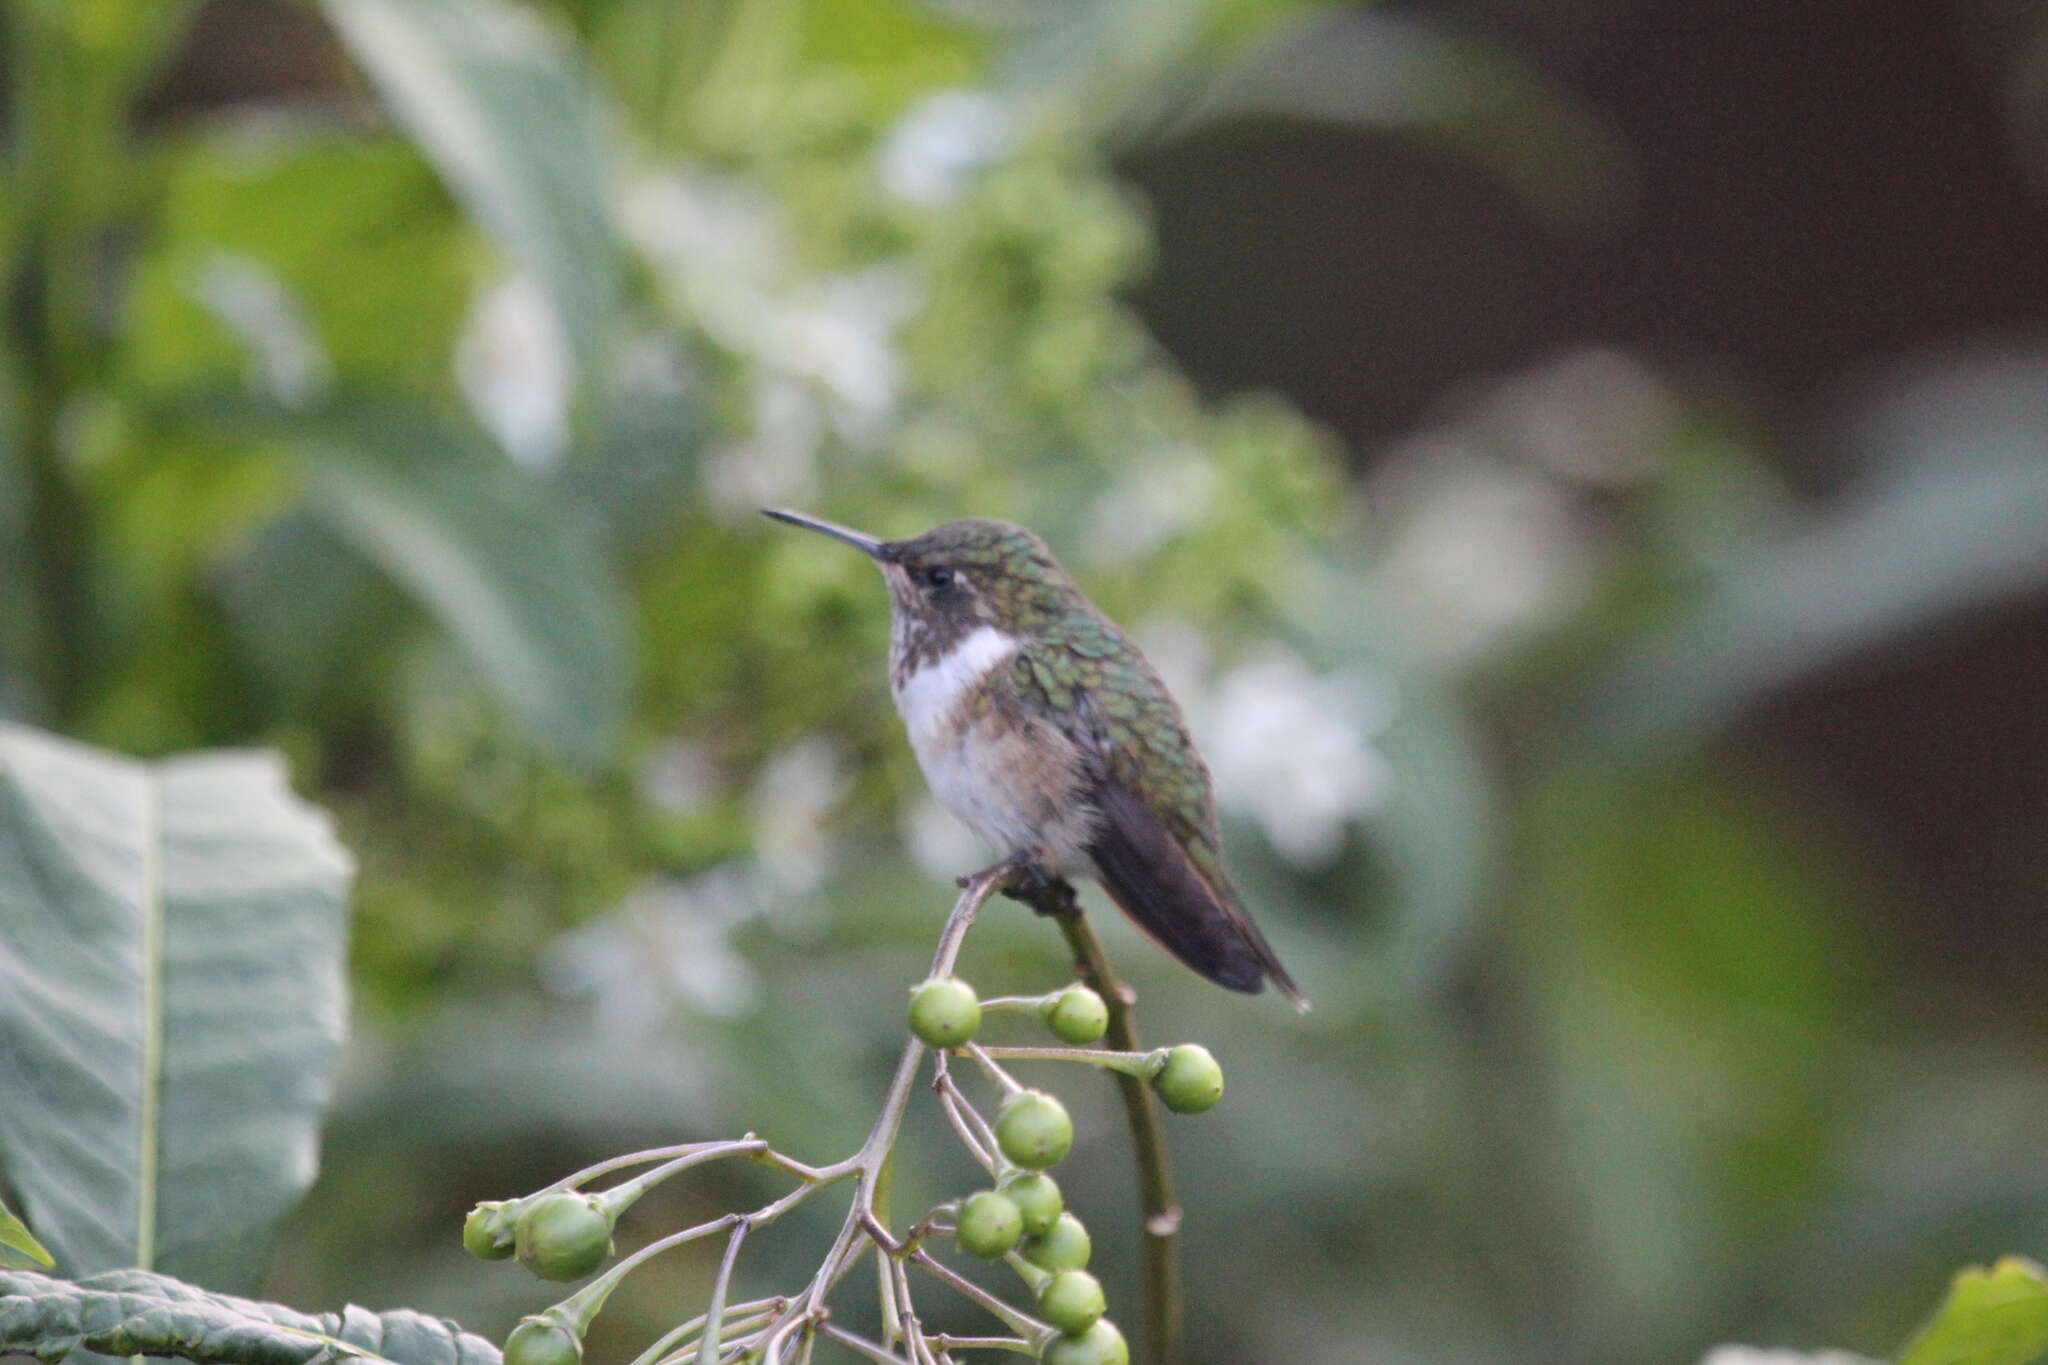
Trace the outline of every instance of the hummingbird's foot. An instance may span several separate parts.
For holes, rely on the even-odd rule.
[[[1013,855],[1010,864],[1015,870],[1012,882],[1002,893],[1006,897],[1029,905],[1039,915],[1056,916],[1072,914],[1078,907],[1075,889],[1065,879],[1047,871],[1043,862],[1031,852]]]
[[[964,888],[988,878],[997,878],[1002,882],[1001,895],[1028,904],[1039,914],[1057,916],[1072,914],[1079,909],[1077,895],[1071,884],[1064,879],[1047,871],[1042,855],[1037,850],[1022,850],[999,862],[968,876],[956,878],[956,884]]]

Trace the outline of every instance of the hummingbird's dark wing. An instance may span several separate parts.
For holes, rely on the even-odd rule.
[[[1077,625],[1064,640],[1058,669],[1028,649],[1019,659],[1018,680],[1088,755],[1087,797],[1100,813],[1088,851],[1105,890],[1124,912],[1160,946],[1202,976],[1232,990],[1256,994],[1268,979],[1301,1010],[1307,1001],[1247,912],[1224,867],[1210,776],[1192,742],[1179,708],[1135,645],[1112,624],[1100,617]]]

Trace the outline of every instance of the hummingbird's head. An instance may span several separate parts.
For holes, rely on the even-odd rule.
[[[767,516],[838,538],[863,550],[881,566],[891,598],[897,658],[911,662],[949,652],[952,645],[983,625],[1013,635],[1023,635],[1070,609],[1078,593],[1041,539],[1024,527],[998,520],[978,518],[950,521],[910,540],[884,541],[820,519],[779,509],[764,509]]]

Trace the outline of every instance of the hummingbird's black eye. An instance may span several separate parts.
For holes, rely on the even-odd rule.
[[[955,579],[955,571],[949,567],[941,565],[925,570],[923,577],[927,586],[934,590],[942,590],[952,585]]]

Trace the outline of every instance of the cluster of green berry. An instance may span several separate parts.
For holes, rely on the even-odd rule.
[[[1091,1237],[1048,1172],[1074,1145],[1073,1120],[1056,1096],[1018,1083],[1003,1064],[1011,1060],[1076,1062],[1116,1071],[1141,1101],[1143,1081],[1171,1111],[1195,1114],[1216,1105],[1224,1090],[1221,1070],[1205,1048],[1191,1044],[1145,1052],[1096,1047],[1112,1028],[1112,1012],[1097,992],[1077,982],[1043,996],[982,999],[951,971],[962,939],[978,907],[1001,885],[1002,868],[971,878],[945,929],[929,978],[910,992],[908,1038],[875,1123],[859,1151],[827,1166],[811,1166],[777,1151],[755,1135],[654,1149],[601,1162],[520,1199],[480,1203],[464,1223],[464,1246],[482,1260],[516,1259],[545,1280],[592,1279],[561,1302],[523,1320],[505,1341],[504,1365],[578,1365],[589,1326],[621,1279],[657,1254],[700,1238],[723,1235],[726,1245],[707,1310],[649,1345],[631,1365],[804,1365],[818,1341],[835,1342],[870,1360],[908,1365],[954,1365],[957,1351],[998,1350],[1031,1355],[1048,1365],[1129,1365],[1130,1348],[1106,1312],[1104,1288],[1088,1270]],[[621,1214],[654,1185],[706,1162],[736,1157],[761,1162],[795,1179],[797,1187],[754,1210],[732,1213],[656,1238],[597,1275],[612,1252],[612,1230]],[[928,1062],[939,1104],[955,1132],[990,1178],[989,1187],[933,1208],[900,1232],[890,1226],[882,1192],[904,1115]],[[796,1293],[729,1302],[728,1292],[745,1238],[826,1187],[850,1181],[853,1205],[810,1282]],[[911,1272],[921,1272],[976,1303],[1010,1330],[1008,1336],[962,1337],[926,1332],[911,1290]],[[1023,1312],[935,1258],[928,1244],[948,1235],[964,1254],[1008,1261],[1035,1299],[1036,1313]],[[870,1341],[836,1318],[828,1303],[838,1284],[873,1252],[881,1291],[882,1333]],[[1035,1013],[1063,1046],[997,1046],[976,1042],[985,1013]],[[982,1116],[951,1074],[955,1062],[972,1063],[1001,1094],[993,1122]],[[599,1178],[638,1168],[639,1172],[599,1191],[585,1188]],[[1128,1016],[1119,1016],[1116,1037],[1130,1037]]]
[[[612,1252],[612,1230],[615,1216],[602,1197],[566,1190],[553,1190],[520,1201],[488,1201],[473,1208],[463,1227],[463,1246],[472,1255],[484,1260],[518,1259],[540,1278],[557,1281],[578,1280],[594,1272]],[[580,1337],[562,1325],[542,1317],[519,1323],[504,1343],[504,1365],[577,1365],[581,1357]]]
[[[981,1258],[1007,1257],[1035,1294],[1041,1319],[1057,1332],[1045,1342],[1040,1358],[1049,1365],[1128,1365],[1129,1349],[1121,1332],[1106,1315],[1106,1299],[1100,1282],[1086,1269],[1093,1247],[1087,1228],[1065,1205],[1059,1186],[1045,1171],[1066,1156],[1073,1142],[1072,1120],[1058,1098],[1039,1090],[1018,1089],[1005,1096],[992,1130],[999,1159],[990,1164],[1002,1174],[994,1188],[981,1190],[959,1203],[954,1234],[959,1249]],[[1168,1108],[1181,1113],[1202,1113],[1222,1098],[1222,1071],[1208,1050],[1194,1043],[1148,1053],[1068,1052],[1052,1049],[998,1049],[997,1054],[1090,1062],[1144,1077]],[[951,977],[929,979],[912,992],[908,1021],[913,1035],[937,1050],[965,1048],[979,1031],[985,1006],[968,983]],[[1077,983],[1042,997],[992,1000],[985,1007],[1035,1010],[1057,1038],[1079,1049],[1102,1040],[1110,1020],[1105,1002],[1090,987]]]
[[[956,978],[933,978],[913,990],[908,1020],[912,1032],[930,1047],[947,1051],[970,1044],[979,1029],[984,1009],[1035,1009],[1057,1037],[1078,1048],[1100,1041],[1107,1029],[1108,1009],[1099,994],[1078,982],[1046,996],[980,1001],[970,985]],[[1201,1113],[1214,1106],[1223,1095],[1223,1073],[1210,1052],[1199,1044],[1190,1043],[1143,1053],[1072,1052],[1050,1049],[1005,1049],[996,1054],[1085,1062],[1145,1078],[1168,1109],[1181,1114]]]

